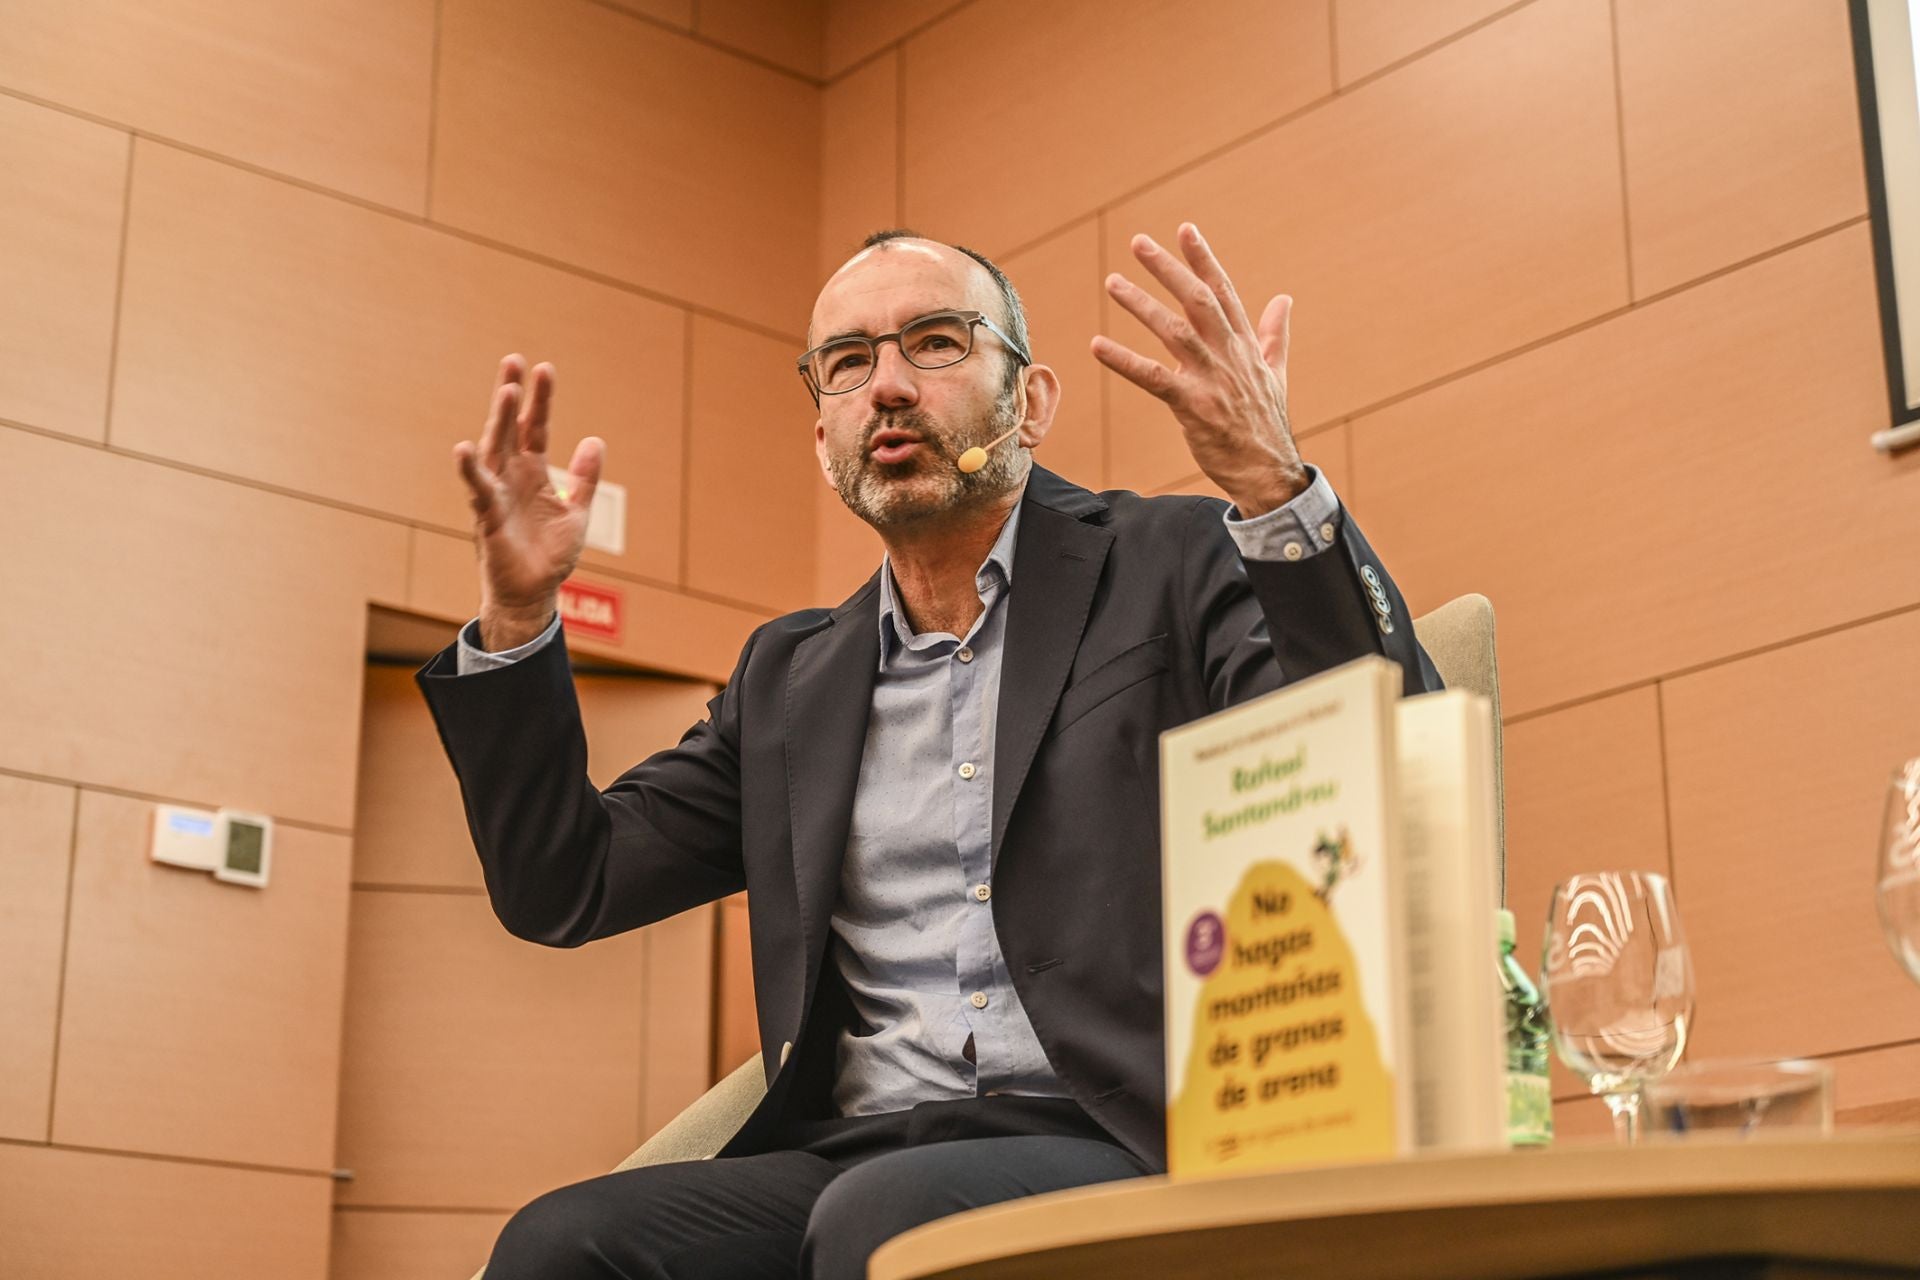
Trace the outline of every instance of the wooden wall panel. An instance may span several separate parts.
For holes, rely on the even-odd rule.
[[[56,1030],[65,942],[69,868],[71,863],[75,794],[74,789],[0,775],[0,976],[0,1094],[0,1137],[42,1141],[47,1140]]]
[[[1352,0],[1333,0],[1334,28],[1338,84],[1349,85],[1513,5],[1511,0]]]
[[[576,580],[617,591],[622,597],[622,633],[617,642],[569,636],[569,651],[585,656],[609,658],[653,670],[720,682],[729,679],[750,631],[767,620],[770,614],[700,599],[651,585],[578,570]],[[468,539],[417,529],[412,532],[408,603],[413,610],[463,624],[477,613],[479,592],[473,547]]]
[[[35,435],[0,428],[0,547],[59,547],[59,555],[8,557],[0,569],[0,594],[35,606],[0,612],[0,650],[11,657],[0,677],[0,767],[151,794],[195,798],[343,828],[350,821],[367,601],[403,601],[406,531],[396,525]]]
[[[790,334],[801,332],[812,296],[812,257],[817,238],[818,91],[802,81],[581,0],[447,0],[442,17],[432,215],[438,220]],[[525,39],[502,40],[502,31],[525,32]]]
[[[806,78],[820,77],[823,61],[826,0],[701,0],[696,12],[694,30],[702,36],[790,70]]]
[[[717,321],[696,316],[691,336],[691,438],[689,444],[687,586],[782,613],[814,603],[813,491],[821,481],[811,435],[816,413],[793,362],[802,349],[795,343],[775,340]]]
[[[1506,904],[1516,915],[1516,956],[1536,975],[1541,959],[1542,931],[1553,886],[1573,875],[1606,870],[1669,871],[1659,714],[1655,689],[1644,687],[1505,726],[1503,733],[1508,855]]]
[[[1034,455],[1036,462],[1095,491],[1105,487],[1104,432],[1101,401],[1103,369],[1090,353],[1090,339],[1101,330],[1100,245],[1096,220],[1092,219],[998,263],[1020,293],[1027,316],[1034,359],[1053,368],[1060,378],[1063,399],[1051,432]]]
[[[1348,446],[1349,429],[1343,422],[1330,427],[1317,429],[1295,441],[1302,459],[1322,471],[1340,502],[1352,504],[1354,491]],[[1202,473],[1196,471],[1173,482],[1153,488],[1150,492],[1161,494],[1202,494],[1232,501],[1225,491]],[[1167,428],[1178,437],[1179,427],[1169,414]],[[1124,483],[1116,481],[1113,487],[1126,488]]]
[[[708,702],[718,690],[712,683],[634,676],[580,675],[575,680],[588,746],[588,771],[594,784],[604,788],[634,764],[679,742],[690,726],[706,718]]]
[[[824,38],[825,74],[834,76],[925,25],[969,4],[972,0],[827,0]]]
[[[0,190],[0,243],[6,244],[7,288],[14,304],[0,310],[0,346],[9,356],[0,366],[0,417],[92,440],[104,440],[116,293],[130,139],[123,133],[13,99],[0,97],[0,168],[10,179]]]
[[[1795,0],[1695,0],[1681,5],[1658,0],[1621,0],[1617,7],[1622,114],[1636,296],[1646,296],[1867,212],[1848,7]]]
[[[1694,1051],[1700,1056],[1806,1056],[1920,1037],[1920,994],[1883,942],[1874,905],[1873,872],[1887,782],[1897,763],[1920,752],[1913,726],[1920,721],[1920,680],[1913,675],[1912,655],[1920,648],[1920,614],[1910,612],[1674,679],[1666,686],[1665,703],[1676,891],[1694,953],[1698,1004]]]
[[[100,1277],[140,1276],[145,1280],[204,1280],[208,1277],[273,1277],[277,1280],[324,1280],[327,1274],[330,1181],[323,1175],[298,1175],[0,1143],[0,1240],[5,1240],[9,1274],[40,1280],[96,1280]]]
[[[897,225],[899,54],[891,52],[827,87],[821,95],[820,213],[818,279],[824,280],[854,253],[869,233]]]
[[[457,782],[410,667],[372,665],[367,669],[353,863],[355,885],[398,885],[482,889],[485,885],[468,830]],[[690,725],[703,718],[715,687],[704,682],[581,675],[577,680],[589,751],[589,774],[602,787],[647,755],[675,744]]]
[[[642,1134],[650,1135],[701,1096],[716,1079],[713,1068],[717,906],[706,905],[668,919],[646,929],[647,969],[641,1012],[644,1028],[645,1068],[641,1097]],[[722,1072],[737,1064],[722,1064]]]
[[[720,941],[717,983],[719,1020],[716,1030],[718,1070],[729,1071],[760,1051],[747,899],[743,894],[724,900],[720,914]]]
[[[352,880],[354,885],[400,885],[483,889],[485,884],[469,834],[458,783],[410,667],[370,665],[365,672],[364,705],[359,755]]]
[[[905,221],[929,234],[961,241],[994,256],[1038,238],[1151,180],[1331,92],[1328,11],[1322,0],[1221,0],[1199,7],[1170,0],[1141,0],[1128,6],[1122,23],[1101,0],[1068,0],[1037,7],[1012,0],[978,0],[904,44]]]
[[[154,863],[148,858],[153,804],[86,791],[80,802],[52,1136],[57,1143],[323,1171],[332,1167],[351,852],[345,837],[281,825],[275,831],[270,884],[263,889],[224,884],[203,873]]]
[[[1536,981],[1541,967],[1544,927],[1553,887],[1573,875],[1606,870],[1670,872],[1657,693],[1648,686],[1504,727],[1503,733],[1507,837],[1506,905],[1516,916],[1516,958]],[[1551,1066],[1555,1097],[1583,1094],[1587,1084],[1567,1071],[1556,1057]]]
[[[1866,447],[1865,435],[1885,418],[1884,388],[1868,232],[1851,228],[1355,420],[1355,461],[1366,495],[1369,532],[1419,612],[1466,590],[1487,593],[1500,613],[1504,709],[1513,716],[1920,600],[1920,568],[1906,552],[1920,536],[1920,459],[1889,460]]]
[[[1315,430],[1295,441],[1303,459],[1323,472],[1336,494],[1343,502],[1351,505],[1359,502],[1358,476],[1353,467],[1351,453],[1351,429],[1345,422]],[[1365,506],[1354,505],[1355,518],[1364,524]]]
[[[857,591],[878,568],[884,556],[884,547],[876,532],[849,511],[835,489],[823,484],[816,492],[815,508],[816,566],[815,599],[823,604],[837,604]]]
[[[1555,1145],[1598,1143],[1610,1144],[1616,1141],[1612,1118],[1603,1100],[1592,1096],[1560,1098],[1553,1104],[1554,1140]]]
[[[1915,1080],[1920,1080],[1920,1044],[1907,1044],[1828,1058],[1825,1063],[1835,1072],[1835,1122],[1841,1126],[1890,1125],[1913,1126],[1920,1121],[1920,1100],[1916,1100]]]
[[[598,0],[612,7],[668,24],[687,31],[693,31],[695,0]]]
[[[70,0],[64,3],[9,6],[7,39],[0,47],[0,85],[151,133],[408,212],[423,213],[429,146],[429,94],[433,71],[435,0],[330,0],[294,5],[263,5],[244,0]]]
[[[125,302],[111,434],[117,445],[456,530],[468,527],[472,516],[449,453],[455,440],[478,438],[501,356],[515,350],[558,367],[551,453],[563,467],[579,437],[598,433],[608,444],[606,477],[628,486],[627,552],[618,558],[591,551],[586,561],[673,582],[678,573],[683,314],[646,299],[165,147],[144,143],[137,146]]]
[[[475,1273],[488,1259],[493,1245],[510,1215],[502,1213],[416,1212],[371,1211],[343,1207],[334,1212],[328,1280],[452,1280]]]
[[[1295,425],[1304,430],[1515,348],[1627,301],[1608,10],[1604,0],[1543,0],[1121,204],[1107,216],[1107,266],[1149,284],[1127,246],[1142,231],[1168,246],[1181,219],[1197,221],[1255,314],[1275,292],[1295,296],[1289,382]],[[1109,398],[1110,454],[1115,475],[1173,477],[1188,469],[1160,429],[1158,402],[1117,380]],[[1112,305],[1114,338],[1162,359],[1160,343]]]
[[[356,891],[353,896],[352,942],[340,1091],[339,1165],[354,1170],[354,1181],[339,1184],[337,1204],[509,1210],[556,1186],[605,1172],[636,1146],[640,1136],[642,934],[628,934],[572,950],[551,949],[514,938],[498,923],[483,897],[461,894]]]

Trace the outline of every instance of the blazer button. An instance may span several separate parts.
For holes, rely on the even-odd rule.
[[[787,1064],[793,1046],[791,1041],[785,1041],[782,1046],[779,1055],[779,1063],[782,1068]]]

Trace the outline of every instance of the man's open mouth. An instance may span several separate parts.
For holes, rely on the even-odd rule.
[[[878,432],[869,440],[868,455],[872,460],[883,465],[893,465],[906,461],[914,455],[915,451],[926,447],[923,438],[910,432],[889,429]]]

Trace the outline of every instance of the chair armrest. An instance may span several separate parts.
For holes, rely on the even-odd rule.
[[[615,1168],[614,1172],[656,1164],[712,1158],[746,1121],[767,1091],[760,1057],[755,1054],[661,1128]]]

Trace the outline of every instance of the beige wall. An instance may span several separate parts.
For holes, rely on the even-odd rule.
[[[373,1280],[403,1273],[465,1275],[479,1265],[508,1213],[547,1190],[605,1172],[711,1084],[714,908],[701,908],[645,929],[572,951],[529,946],[502,929],[488,904],[456,784],[408,664],[384,663],[368,667],[355,834],[335,1165],[353,1175],[336,1188],[331,1276],[336,1280]],[[676,740],[715,690],[703,683],[580,673],[576,678],[587,735],[590,776],[604,786],[634,761]]]
[[[0,1227],[10,1275],[325,1276],[348,1276],[472,1268],[504,1214],[548,1184],[608,1165],[703,1084],[710,1064],[712,913],[576,953],[518,944],[490,920],[467,852],[432,843],[450,779],[425,740],[407,757],[362,757],[361,725],[422,710],[399,672],[365,666],[369,605],[455,622],[474,608],[474,564],[449,446],[477,431],[498,357],[511,349],[558,364],[557,448],[599,433],[630,505],[625,554],[588,553],[581,576],[624,593],[625,634],[582,651],[708,683],[659,687],[650,712],[609,712],[621,763],[678,737],[753,625],[811,595],[815,467],[803,446],[808,406],[791,370],[814,280],[823,14],[809,5],[571,0],[329,0],[285,6],[223,0],[0,1],[0,558],[0,1113]],[[279,822],[273,884],[257,893],[146,861],[146,830],[155,801],[257,809]],[[412,820],[411,839],[362,846],[362,817],[375,824]],[[418,805],[390,803],[420,769]]]
[[[1699,961],[1699,1051],[1827,1054],[1840,1066],[1842,1108],[1882,1116],[1911,1106],[1920,1004],[1880,947],[1866,885],[1884,775],[1915,743],[1915,464],[1866,450],[1884,406],[1844,6],[1803,0],[1219,0],[914,0],[337,0],[283,7],[224,0],[0,0],[0,252],[8,282],[0,323],[0,793],[0,1077],[0,1229],[40,1275],[95,1274],[154,1257],[187,1273],[318,1275],[325,1269],[348,948],[382,932],[352,886],[367,604],[457,621],[473,607],[472,560],[446,447],[472,429],[502,350],[555,359],[562,377],[556,436],[605,435],[632,513],[625,555],[590,554],[583,575],[626,593],[627,634],[599,655],[718,681],[750,626],[785,607],[844,595],[876,562],[875,544],[817,481],[792,368],[812,287],[868,229],[905,222],[995,254],[1027,294],[1038,352],[1062,371],[1067,400],[1041,459],[1080,482],[1161,491],[1201,485],[1165,416],[1084,354],[1094,331],[1145,341],[1101,293],[1131,234],[1199,220],[1248,295],[1293,292],[1295,427],[1390,561],[1417,611],[1477,589],[1499,608],[1505,667],[1513,904],[1530,936],[1551,879],[1579,865],[1652,866],[1674,873]],[[159,799],[269,811],[285,836],[274,889],[258,896],[151,868],[141,855],[145,809]],[[356,1213],[339,1250],[466,1257],[486,1223]],[[179,1084],[231,1055],[274,1064],[274,1080],[194,1096]],[[730,1054],[747,1049],[752,1027],[722,1007]],[[54,1210],[88,1193],[88,1230]]]

